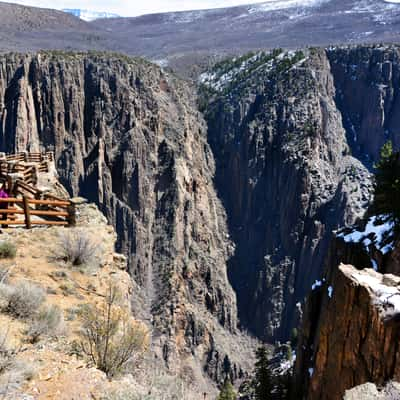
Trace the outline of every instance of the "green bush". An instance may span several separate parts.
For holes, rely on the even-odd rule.
[[[224,384],[217,399],[218,400],[236,400],[237,396],[237,394],[232,384],[229,379],[226,379]]]
[[[269,369],[268,354],[267,350],[265,346],[260,346],[256,351],[255,376],[255,400],[266,400],[270,399],[271,392],[273,388],[271,373]]]
[[[1,259],[8,258],[15,258],[16,254],[16,245],[11,242],[7,240],[0,242],[0,257]]]
[[[400,151],[394,152],[393,150],[392,143],[389,141],[382,147],[379,162],[375,165],[376,173],[376,178],[374,196],[374,200],[372,206],[372,212],[375,214],[387,214],[391,216],[398,228],[400,221]]]

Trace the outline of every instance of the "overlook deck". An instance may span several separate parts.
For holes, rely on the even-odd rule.
[[[29,230],[32,226],[43,225],[57,225],[66,226],[75,224],[75,203],[69,199],[59,197],[52,194],[48,187],[38,187],[39,183],[46,177],[48,181],[55,180],[56,175],[54,161],[54,155],[52,152],[40,153],[24,153],[8,154],[0,153],[0,184],[2,187],[4,197],[0,198],[0,226],[18,226],[25,225]]]

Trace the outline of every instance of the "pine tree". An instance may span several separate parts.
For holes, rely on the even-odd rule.
[[[393,150],[392,143],[389,141],[382,147],[379,162],[375,165],[376,173],[375,194],[372,208],[373,214],[387,214],[391,216],[398,227],[400,223],[400,152],[394,152]]]
[[[229,379],[226,379],[218,397],[217,400],[235,400],[237,399],[237,395],[232,384]]]
[[[268,363],[268,356],[266,348],[262,346],[257,349],[256,353],[255,374],[255,400],[267,400],[271,398],[271,393],[273,385]]]

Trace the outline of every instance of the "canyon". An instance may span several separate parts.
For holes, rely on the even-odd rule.
[[[151,327],[154,355],[172,372],[207,388],[211,381],[222,382],[226,375],[238,380],[251,371],[256,338],[270,343],[287,340],[301,318],[303,301],[314,282],[322,279],[334,229],[354,224],[364,215],[372,196],[372,163],[377,160],[381,146],[390,138],[398,148],[396,129],[399,112],[400,53],[397,45],[311,48],[295,52],[277,50],[271,53],[257,53],[216,65],[202,76],[198,96],[194,87],[170,73],[142,59],[106,53],[70,53],[46,51],[24,55],[13,53],[0,56],[0,147],[5,152],[54,150],[59,179],[73,196],[83,196],[96,203],[118,234],[117,251],[126,254],[134,291],[132,311]]]

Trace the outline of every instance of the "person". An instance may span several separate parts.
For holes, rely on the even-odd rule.
[[[0,199],[5,199],[9,198],[9,195],[7,191],[6,190],[4,182],[1,182],[0,185]],[[8,216],[7,217],[7,213],[1,213],[1,210],[4,209],[8,209],[8,202],[0,202],[0,208],[1,220],[7,220]],[[4,225],[4,227],[7,227],[7,225]]]

